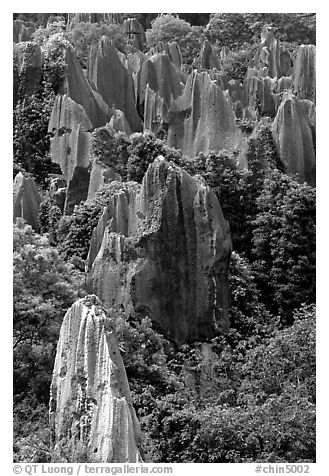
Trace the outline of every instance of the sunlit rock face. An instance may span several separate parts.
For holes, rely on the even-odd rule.
[[[310,101],[297,99],[292,93],[285,93],[272,126],[272,130],[273,136],[277,143],[279,148],[281,157],[286,167],[287,174],[297,174],[299,181],[315,185],[315,166],[315,113],[314,104]]]
[[[301,45],[298,50],[296,59],[294,67],[294,92],[298,98],[303,99],[308,99],[315,102],[316,98],[316,47],[313,45]]]
[[[89,295],[79,300],[67,311],[62,325],[58,344],[50,392],[50,420],[52,435],[52,443],[55,455],[54,460],[73,462],[79,458],[79,452],[83,452],[88,462],[131,463],[142,461],[140,449],[140,427],[133,407],[127,378],[114,329],[111,320],[104,310],[98,298],[93,295]]]
[[[143,128],[142,122],[137,112],[135,105],[135,101],[134,84],[132,75],[122,63],[118,55],[116,48],[111,45],[110,40],[106,37],[102,37],[98,44],[92,46],[89,56],[87,68],[87,77],[91,85],[101,96],[110,109],[114,107],[124,113],[130,127],[133,132],[141,132]]]
[[[177,100],[171,102],[170,108],[166,117],[166,121],[168,124],[168,145],[176,148],[180,148],[185,156],[190,157],[194,157],[200,152],[207,153],[212,150],[217,152],[223,149],[233,151],[240,145],[242,138],[241,133],[235,122],[235,115],[233,109],[233,105],[228,93],[225,94],[216,80],[212,80],[211,76],[206,72],[200,73],[192,72],[188,79],[182,94]]]
[[[39,206],[42,200],[33,177],[21,172],[19,172],[15,177],[13,187],[13,214],[14,222],[17,217],[23,218],[37,233],[40,229],[38,218],[39,210]]]
[[[123,308],[128,312],[144,312],[150,315],[156,327],[171,339],[179,343],[211,338],[228,327],[228,269],[231,251],[231,241],[228,223],[224,218],[216,195],[206,185],[201,178],[194,178],[174,164],[159,157],[149,166],[141,185],[134,183],[122,184],[122,189],[112,196],[93,234],[87,265],[90,290],[98,294],[106,306]]]

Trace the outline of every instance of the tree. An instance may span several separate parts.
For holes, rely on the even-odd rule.
[[[31,227],[18,218],[14,226],[14,343],[14,418],[17,458],[24,458],[28,447],[32,452],[32,444],[35,458],[44,457],[45,445],[45,436],[47,432],[47,425],[45,421],[45,408],[49,401],[49,390],[59,332],[64,314],[82,292],[83,279],[81,274],[71,266],[63,262],[56,249],[50,246],[46,237],[34,233]],[[36,440],[32,443],[30,439],[31,432],[36,433]],[[38,444],[40,449],[35,453]]]
[[[316,197],[315,190],[306,184],[300,184],[290,177],[275,170],[265,178],[263,191],[257,200],[258,213],[253,223],[253,252],[254,261],[253,266],[257,277],[256,281],[261,291],[262,299],[271,311],[282,313],[282,319],[290,321],[292,311],[303,303],[313,303],[315,299],[315,211]]]
[[[177,16],[170,14],[162,14],[152,21],[151,28],[146,31],[147,43],[150,49],[156,49],[160,43],[166,43],[175,41],[179,46],[181,51],[183,64],[191,66],[194,60],[199,56],[203,39],[203,31],[202,27],[192,26],[186,21],[181,19]]]
[[[220,47],[226,46],[230,49],[239,49],[244,43],[252,41],[252,33],[242,13],[217,13],[212,15],[206,29],[206,35],[210,42],[215,44]]]

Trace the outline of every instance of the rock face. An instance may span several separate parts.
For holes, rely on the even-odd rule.
[[[61,93],[67,95],[78,104],[82,106],[93,127],[99,127],[105,125],[110,120],[111,116],[110,109],[97,90],[97,88],[93,89],[86,78],[83,70],[74,52],[67,48],[65,51],[64,57],[66,65],[65,77]]]
[[[179,69],[181,69],[182,65],[182,57],[181,52],[179,46],[176,42],[170,42],[165,45],[165,51],[169,58],[172,63]]]
[[[220,64],[220,62],[215,55],[212,50],[212,48],[208,40],[204,40],[201,51],[201,68],[204,69],[211,69],[215,68],[215,69],[219,70],[221,69]]]
[[[303,99],[309,99],[315,103],[316,79],[316,47],[313,45],[301,45],[298,50],[296,59],[294,67],[294,92],[298,98]]]
[[[159,93],[160,97],[162,97],[167,106],[169,107],[171,100],[179,97],[182,92],[182,88],[179,75],[174,65],[170,60],[166,53],[158,53],[150,58],[155,68],[156,73],[157,77],[157,89],[156,91],[150,82],[150,87],[154,90]]]
[[[14,222],[17,217],[23,218],[37,233],[39,230],[39,224],[38,220],[39,206],[42,200],[35,183],[32,177],[19,172],[15,178],[13,186],[13,216]]]
[[[137,108],[140,115],[142,118],[144,115],[144,111],[146,88],[149,87],[152,91],[157,92],[159,88],[158,87],[158,81],[157,72],[153,63],[151,60],[147,59],[142,65],[139,72],[137,73],[136,82],[136,92]]]
[[[113,114],[109,123],[109,126],[113,128],[115,131],[119,132],[123,132],[128,136],[132,134],[129,124],[123,112],[117,109],[116,109]]]
[[[68,184],[67,194],[65,208],[65,213],[70,213],[73,209],[74,205],[87,198],[89,182],[89,173],[87,169],[90,162],[90,135],[88,131],[92,130],[92,125],[83,107],[75,102],[66,95],[58,95],[55,99],[54,105],[50,119],[48,128],[48,132],[52,134],[50,150],[52,161],[59,164],[63,175]]]
[[[182,149],[183,154],[190,157],[194,157],[200,152],[208,153],[211,150],[218,151],[224,149],[233,150],[237,147],[241,140],[241,133],[236,125],[232,102],[227,94],[223,92],[217,81],[213,81],[207,72],[199,73],[193,72],[189,77],[182,95],[177,100],[172,102],[166,118],[168,125],[168,146]]]
[[[64,453],[70,462],[74,461],[76,449],[84,448],[88,456],[88,462],[106,462],[110,463],[141,462],[140,443],[140,428],[133,406],[126,374],[114,329],[111,320],[102,307],[98,298],[92,294],[74,303],[65,315],[59,338],[50,392],[50,419],[53,447],[59,459]]]
[[[91,49],[88,62],[87,75],[89,82],[105,101],[109,108],[115,108],[121,110],[124,114],[133,132],[141,132],[143,128],[142,122],[137,112],[135,105],[134,84],[131,73],[124,67],[118,56],[116,48],[111,45],[108,38],[102,37],[98,44],[94,45]]]
[[[297,174],[301,182],[305,181],[312,185],[315,185],[315,151],[313,139],[315,134],[312,128],[312,120],[315,126],[315,115],[314,108],[300,100],[290,93],[285,93],[272,126],[272,133],[279,147],[281,157],[285,163],[287,173],[292,174]]]
[[[13,41],[14,43],[18,43],[28,41],[30,40],[35,30],[35,26],[31,23],[27,23],[20,20],[14,20],[13,23]]]
[[[245,94],[249,101],[248,106],[256,110],[262,115],[266,115],[271,117],[275,117],[275,102],[272,94],[276,83],[276,80],[269,77],[270,76],[262,77],[257,77],[252,75],[250,76],[247,75],[244,82]]]
[[[124,20],[123,25],[123,31],[132,42],[133,46],[138,50],[142,50],[143,47],[146,41],[146,38],[144,30],[142,26],[136,18],[129,18]]]
[[[165,104],[163,98],[160,97],[159,93],[153,91],[147,83],[145,92],[144,103],[144,132],[149,131],[153,132],[156,136],[160,131],[164,124],[164,118],[168,109]]]
[[[279,42],[275,39],[274,34],[271,28],[265,26],[261,33],[261,42],[257,53],[253,61],[255,66],[260,71],[262,76],[268,76],[271,78],[279,78],[282,76],[289,76],[292,72],[292,64],[289,52],[279,45]]]
[[[141,185],[133,183],[122,184],[122,188],[110,200],[93,234],[88,260],[90,289],[101,297],[105,305],[124,307],[127,313],[134,311],[147,313],[159,329],[172,340],[180,343],[211,338],[219,331],[226,330],[228,325],[228,268],[231,250],[231,243],[229,227],[223,216],[217,197],[201,179],[193,178],[183,170],[159,157],[149,167]]]
[[[68,13],[68,19],[67,28],[72,28],[77,24],[82,22],[91,23],[106,22],[115,23],[120,21],[120,14],[102,13]]]
[[[104,185],[113,181],[121,181],[120,175],[116,173],[111,167],[98,161],[94,161],[91,171],[90,175],[90,179],[87,198],[92,199],[95,195],[98,190]]]

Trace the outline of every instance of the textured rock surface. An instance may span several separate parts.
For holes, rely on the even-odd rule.
[[[90,179],[88,191],[88,199],[93,198],[97,191],[104,185],[113,181],[121,181],[120,175],[116,173],[111,167],[98,161],[94,161],[91,171],[90,175]]]
[[[143,47],[146,41],[146,38],[144,30],[142,26],[136,18],[129,18],[124,20],[123,25],[123,31],[132,42],[133,46],[138,50],[142,50]]]
[[[111,45],[108,38],[102,37],[98,44],[94,45],[91,50],[89,57],[87,71],[87,77],[91,84],[100,94],[109,107],[119,109],[123,112],[133,132],[141,132],[143,128],[142,122],[137,112],[135,105],[134,84],[131,73],[124,67],[118,56],[116,48]]]
[[[39,206],[42,200],[35,183],[32,177],[19,172],[14,179],[13,190],[13,216],[14,222],[17,217],[23,218],[35,231],[39,232],[39,225],[38,218]]]
[[[296,174],[301,182],[305,181],[312,185],[315,185],[315,152],[312,129],[310,123],[312,115],[315,116],[314,111],[290,93],[285,93],[272,126],[273,135],[279,147],[281,157],[286,165],[287,173]]]
[[[165,45],[165,51],[169,58],[172,63],[179,69],[181,69],[182,63],[182,59],[181,52],[179,46],[176,42],[170,42]]]
[[[61,93],[65,94],[82,106],[90,121],[93,127],[99,127],[106,124],[110,119],[111,116],[109,108],[97,90],[92,88],[85,76],[82,68],[74,52],[66,48],[64,57],[66,65],[65,76],[63,87]]]
[[[30,40],[35,30],[35,26],[31,23],[27,23],[20,20],[14,20],[13,23],[13,41],[14,43],[18,43],[28,41]]]
[[[219,330],[226,330],[228,323],[228,268],[231,250],[231,241],[228,223],[224,219],[217,197],[201,179],[193,178],[183,170],[159,157],[149,167],[141,185],[133,183],[123,185],[123,189],[112,197],[93,235],[88,259],[89,287],[101,297],[107,306],[123,306],[128,314],[131,310],[147,312],[158,327],[170,338],[180,343],[213,337]]]
[[[170,146],[182,149],[184,155],[192,157],[196,156],[199,152],[203,152],[207,153],[211,150],[218,151],[222,149],[233,150],[238,146],[241,140],[241,134],[235,122],[235,116],[233,110],[233,106],[228,94],[224,93],[216,81],[212,81],[211,78],[207,72],[199,73],[192,72],[189,77],[182,95],[177,100],[172,102],[166,118],[168,125],[168,144]]]
[[[166,115],[168,109],[164,102],[163,98],[160,97],[159,93],[153,91],[147,84],[145,93],[144,102],[144,110],[143,114],[144,118],[144,132],[151,131],[157,135],[163,126],[164,124],[164,118]]]
[[[109,126],[113,128],[115,131],[120,132],[124,132],[127,136],[131,135],[132,131],[131,130],[128,122],[123,112],[117,109],[116,109],[113,114],[109,123]]]
[[[68,13],[68,22],[67,27],[70,28],[74,27],[77,24],[83,22],[90,23],[105,22],[116,23],[120,21],[120,15],[123,15],[118,13],[117,14],[113,13]]]
[[[252,72],[251,75],[246,77],[244,82],[245,94],[249,101],[249,107],[250,107],[258,111],[260,114],[269,116],[274,118],[275,112],[275,102],[272,94],[276,83],[276,80],[269,77],[257,77],[252,75]]]
[[[87,198],[89,182],[89,173],[87,169],[90,162],[90,132],[92,125],[82,106],[76,103],[66,95],[57,95],[54,104],[48,127],[48,132],[52,134],[50,149],[51,159],[54,162],[59,164],[63,175],[68,184],[65,211],[68,213],[73,210],[74,205]]]
[[[279,43],[274,36],[272,28],[266,26],[262,29],[261,36],[261,42],[257,52],[253,61],[254,65],[260,72],[262,76],[268,76],[272,78],[279,78],[282,76],[289,76],[292,72],[292,64],[289,52],[279,45]]]
[[[59,338],[50,392],[50,421],[52,433],[52,442],[59,459],[64,453],[70,462],[75,461],[75,451],[80,447],[86,450],[88,462],[107,462],[111,463],[138,462],[142,461],[140,450],[140,427],[133,406],[126,374],[114,329],[98,298],[92,294],[74,303],[65,315]]]
[[[182,94],[182,88],[180,78],[177,70],[174,65],[170,60],[166,53],[158,53],[151,58],[156,71],[158,87],[157,91],[162,98],[163,98],[165,103],[169,107],[172,98],[175,99]],[[150,83],[150,87],[153,88]]]
[[[53,162],[58,163],[67,182],[71,180],[76,166],[84,167],[88,167],[89,163],[89,146],[90,136],[87,131],[92,130],[92,125],[82,106],[78,104],[69,97],[65,95],[57,95],[54,104],[48,127],[48,132],[52,134],[51,143],[51,157]]]
[[[212,48],[208,40],[204,40],[201,50],[201,68],[206,69],[211,69],[215,68],[215,69],[219,70],[221,69],[220,64],[220,62],[214,53],[213,54]]]
[[[301,45],[298,50],[296,60],[294,66],[294,92],[298,98],[303,99],[308,99],[315,102],[316,80],[316,47],[313,45]]]
[[[142,65],[140,70],[137,74],[136,81],[136,92],[137,108],[140,115],[142,118],[144,115],[144,109],[146,89],[148,87],[155,92],[159,91],[158,90],[158,81],[157,72],[153,63],[151,60],[147,59]]]

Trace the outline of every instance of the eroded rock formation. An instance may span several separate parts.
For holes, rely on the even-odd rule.
[[[158,53],[151,57],[151,62],[152,61],[156,71],[158,85],[156,90],[163,99],[167,106],[169,107],[171,100],[179,97],[182,92],[182,88],[180,78],[176,67],[170,60],[166,53]],[[151,85],[150,83],[150,87],[155,90]]]
[[[134,311],[146,312],[161,331],[170,338],[180,343],[209,338],[228,327],[228,267],[231,250],[231,243],[229,227],[223,216],[217,197],[205,184],[202,179],[194,178],[175,165],[159,157],[149,167],[141,184],[125,183],[111,198],[93,234],[88,260],[90,290],[97,293],[107,306],[123,306],[127,313]]]
[[[208,40],[204,40],[201,51],[201,68],[204,69],[211,69],[216,68],[214,69],[220,70],[221,69],[219,60],[214,53],[213,54],[212,48]]]
[[[14,179],[13,192],[13,216],[14,222],[17,217],[22,217],[37,233],[39,230],[39,222],[38,220],[39,206],[42,200],[34,180],[30,175],[19,172]]]
[[[63,175],[68,185],[65,209],[68,213],[72,211],[75,204],[87,198],[89,182],[89,173],[87,169],[90,162],[90,135],[88,131],[92,130],[92,125],[83,107],[75,102],[66,95],[57,95],[49,122],[48,132],[52,134],[50,149],[52,161],[59,164]]]
[[[316,79],[316,47],[313,45],[301,45],[298,50],[296,59],[294,67],[294,92],[298,98],[303,99],[309,99],[315,103]]]
[[[128,39],[132,41],[133,46],[138,50],[142,50],[145,43],[146,42],[146,38],[144,30],[142,26],[136,18],[129,18],[124,20],[123,25],[123,32],[127,35]]]
[[[87,76],[90,83],[99,93],[110,109],[115,108],[121,110],[124,114],[133,132],[141,132],[143,128],[142,122],[137,112],[135,105],[134,84],[131,73],[124,67],[118,56],[116,48],[111,45],[110,40],[106,37],[102,37],[98,44],[94,45],[91,49],[88,62],[87,72]]]
[[[265,26],[261,33],[261,42],[257,52],[253,61],[254,66],[258,69],[262,76],[268,76],[272,78],[279,78],[282,76],[289,76],[292,72],[292,63],[289,52],[279,45],[279,43],[274,36],[272,28]]]
[[[196,156],[200,152],[208,153],[211,150],[218,151],[222,149],[233,150],[238,146],[241,140],[241,134],[235,122],[235,117],[232,102],[228,94],[224,93],[217,81],[213,81],[207,72],[199,73],[193,72],[189,77],[182,95],[176,101],[172,101],[171,105],[166,117],[166,121],[168,124],[168,144],[173,147],[182,149],[184,155],[192,157]]]
[[[123,132],[128,136],[132,134],[132,132],[128,122],[123,112],[117,109],[113,112],[113,114],[109,123],[109,126],[113,128],[115,131],[119,132]]]
[[[301,182],[305,181],[312,185],[315,185],[315,151],[313,138],[314,134],[312,130],[312,120],[315,126],[315,112],[311,105],[299,100],[291,93],[285,93],[272,126],[273,135],[279,147],[281,157],[285,164],[287,173],[292,174],[296,174]]]
[[[20,20],[14,20],[13,23],[13,41],[14,43],[18,43],[28,41],[30,40],[35,30],[35,26],[31,23],[27,22],[24,22]]]
[[[61,328],[50,391],[50,421],[55,458],[60,460],[64,455],[69,462],[76,462],[79,450],[84,452],[89,462],[106,462],[110,463],[141,462],[140,439],[140,428],[133,406],[126,374],[115,332],[110,318],[104,310],[98,298],[92,294],[78,301],[67,311]]]
[[[97,88],[92,88],[86,77],[82,68],[74,52],[67,47],[64,54],[64,58],[66,66],[65,76],[61,93],[67,95],[78,104],[82,106],[93,127],[99,127],[105,125],[110,120],[111,116],[110,109],[101,95]]]

